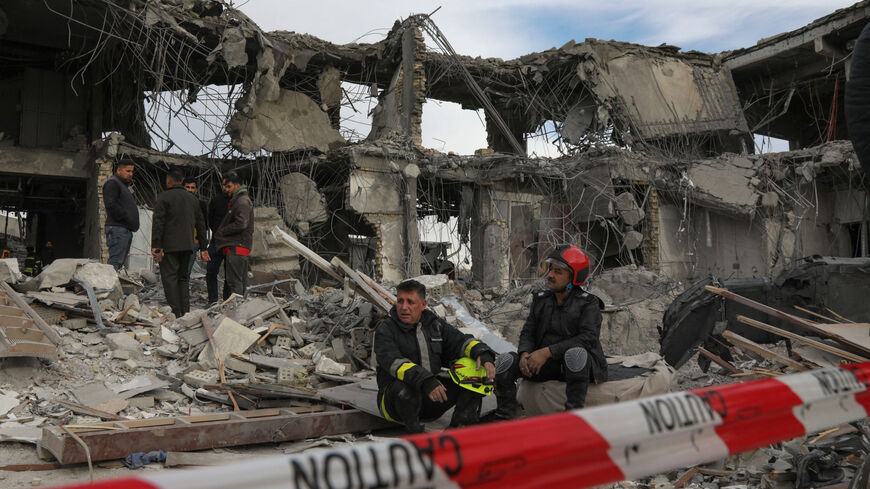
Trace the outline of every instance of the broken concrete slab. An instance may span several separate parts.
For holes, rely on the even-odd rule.
[[[271,301],[258,298],[254,298],[245,301],[236,307],[230,310],[226,313],[226,317],[235,321],[245,326],[248,326],[254,323],[256,319],[265,319],[277,313],[280,306]]]
[[[751,161],[743,157],[710,159],[691,164],[687,171],[687,176],[693,189],[689,196],[702,204],[723,210],[747,214],[753,213],[760,196],[758,191],[752,184],[751,180],[756,172]]]
[[[631,192],[624,192],[616,196],[615,203],[616,211],[625,223],[630,226],[634,226],[638,224],[644,219],[645,215],[644,211],[639,206],[634,196]]]
[[[96,381],[77,387],[70,389],[69,391],[79,403],[89,407],[96,408],[100,405],[112,399],[118,398],[117,394],[111,390],[101,381]]]
[[[284,206],[284,220],[288,226],[293,226],[301,232],[312,223],[324,222],[328,217],[326,200],[324,196],[319,190],[315,182],[302,173],[295,172],[285,175],[281,180],[281,193]]]
[[[251,252],[251,271],[256,272],[262,272],[278,274],[288,274],[299,269],[299,261],[297,252],[287,246],[273,234],[272,229],[276,226],[289,235],[295,237],[294,233],[288,231],[282,218],[275,207],[254,207],[254,227],[253,246]]]
[[[253,153],[262,149],[275,152],[316,149],[324,153],[346,143],[339,132],[331,126],[328,116],[312,99],[303,93],[282,89],[277,100],[273,102],[259,101],[256,106],[250,113],[236,112],[227,126],[227,132],[231,135],[233,147],[244,153]]]
[[[229,318],[225,318],[214,331],[214,339],[222,359],[226,358],[231,354],[242,354],[261,337],[258,334],[243,326],[237,322]],[[210,346],[206,346],[200,354],[198,358],[199,363],[204,366],[211,367],[215,366],[214,356]]]
[[[348,368],[343,364],[339,363],[332,359],[324,355],[316,362],[315,371],[317,373],[333,375],[344,375]]]
[[[15,422],[9,422],[0,424],[0,442],[6,442],[10,441],[23,443],[36,444],[41,438],[42,428],[27,425]]]
[[[38,289],[48,289],[52,287],[65,285],[72,281],[77,269],[82,266],[90,262],[88,259],[81,259],[64,258],[55,260],[44,269],[36,278],[39,284]]]
[[[0,416],[6,415],[10,411],[19,405],[20,403],[18,400],[19,393],[11,390],[5,391],[0,391]]]
[[[105,290],[111,290],[120,289],[120,282],[116,270],[111,265],[92,262],[88,262],[77,268],[72,278],[85,281],[91,285],[96,291]],[[40,286],[44,289],[44,283]]]
[[[7,258],[5,259],[0,259],[0,281],[14,284],[23,279],[24,277],[19,270],[18,261],[16,258]]]
[[[111,333],[105,336],[105,342],[108,347],[113,350],[125,350],[139,356],[142,352],[141,344],[133,337],[126,333]]]

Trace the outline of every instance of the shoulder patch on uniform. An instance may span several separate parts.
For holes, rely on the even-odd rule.
[[[582,292],[584,293],[580,296],[585,298],[589,296],[589,293],[587,292]]]
[[[541,291],[537,293],[538,298],[539,297],[542,297],[547,294],[546,293],[545,291]]]

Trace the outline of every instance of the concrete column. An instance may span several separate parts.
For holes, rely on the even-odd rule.
[[[509,286],[510,249],[509,232],[507,222],[503,219],[497,219],[493,211],[493,201],[489,188],[477,186],[474,192],[474,208],[479,211],[472,216],[471,235],[472,269],[472,281],[481,288],[500,287],[505,287]]]
[[[408,277],[413,277],[421,274],[421,264],[422,258],[421,254],[418,221],[418,217],[416,209],[417,197],[417,178],[420,172],[419,168],[416,164],[410,163],[404,168],[403,172],[405,179],[404,212],[406,258]]]

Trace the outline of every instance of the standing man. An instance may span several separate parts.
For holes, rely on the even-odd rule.
[[[539,382],[557,380],[566,381],[566,410],[583,408],[588,384],[604,382],[607,378],[606,361],[599,338],[602,319],[600,309],[604,306],[599,298],[581,289],[589,274],[589,258],[578,248],[571,245],[560,245],[548,256],[547,291],[538,293],[534,296],[530,312],[520,334],[518,353],[513,352],[500,355],[497,360],[496,389],[498,404],[496,416],[507,420],[517,415],[516,381],[521,375],[526,381]]]
[[[132,182],[134,167],[133,163],[128,161],[119,162],[114,174],[103,186],[102,190],[104,205],[106,211],[105,234],[109,255],[107,263],[113,266],[117,272],[123,267],[129,254],[133,233],[139,229],[139,216],[136,204],[129,187]]]
[[[188,279],[190,278],[197,254],[200,250],[198,241],[198,237],[194,231],[194,250],[190,257],[190,260],[187,272]],[[198,188],[196,179],[190,177],[186,177],[183,182],[183,188],[196,197]],[[207,216],[207,210],[205,202],[197,197],[201,213],[204,217]]]
[[[248,274],[250,267],[249,258],[253,240],[254,222],[254,214],[252,201],[249,197],[247,187],[243,186],[239,176],[234,172],[230,172],[224,175],[222,186],[225,196],[230,199],[227,212],[214,236],[215,246],[223,256],[225,279],[229,287],[230,292],[244,296],[248,283]]]
[[[210,306],[218,301],[218,279],[221,266],[223,262],[223,255],[219,253],[215,245],[215,241],[213,238],[208,249],[210,260],[207,264],[206,280],[208,293],[208,302]],[[221,223],[227,212],[230,200],[224,193],[221,188],[212,198],[208,204],[207,215],[208,226],[214,238]],[[223,285],[223,299],[227,299],[230,295],[228,283],[224,280]]]
[[[464,360],[470,361],[469,368],[476,362],[475,378],[482,386],[484,377],[491,383],[495,377],[494,354],[488,346],[448,324],[426,308],[426,287],[413,279],[398,284],[396,303],[385,319],[377,325],[374,337],[374,348],[377,364],[378,406],[387,420],[403,423],[410,433],[423,432],[421,421],[435,420],[455,404],[455,408],[450,427],[457,427],[478,423],[484,392],[462,386],[455,380],[439,376],[443,367],[453,366],[451,377],[458,364],[461,368]]]
[[[205,222],[197,199],[182,187],[184,177],[182,172],[176,169],[169,172],[166,178],[166,190],[157,197],[152,226],[152,253],[156,262],[160,264],[160,273],[166,299],[177,318],[189,311],[189,278],[186,272],[194,246],[194,233],[196,233],[203,261],[209,261]]]

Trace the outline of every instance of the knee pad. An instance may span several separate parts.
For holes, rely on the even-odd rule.
[[[502,374],[508,371],[511,367],[514,361],[515,357],[515,353],[503,353],[499,354],[495,361],[495,366],[496,374]]]
[[[416,397],[414,392],[408,386],[404,384],[400,384],[400,387],[397,389],[396,396],[400,399],[404,401],[412,401]]]
[[[569,372],[576,373],[581,372],[586,367],[588,360],[588,354],[585,348],[579,347],[572,347],[565,352],[564,359],[565,366]]]

